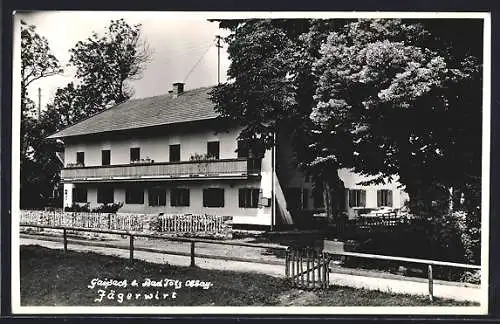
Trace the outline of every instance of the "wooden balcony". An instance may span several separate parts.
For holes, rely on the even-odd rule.
[[[213,179],[245,179],[252,177],[260,176],[261,159],[225,159],[223,160],[189,161],[181,162],[137,164],[79,167],[72,167],[61,169],[61,180],[64,182],[93,182],[138,181],[190,180]]]

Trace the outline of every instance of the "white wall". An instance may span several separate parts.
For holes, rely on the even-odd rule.
[[[123,184],[117,184],[114,190],[114,203],[123,202],[123,207],[118,211],[123,212],[133,212],[153,214],[159,213],[176,214],[183,214],[187,213],[198,214],[207,214],[225,216],[233,216],[233,223],[238,224],[271,225],[271,207],[245,208],[239,208],[239,188],[260,188],[263,196],[261,180],[256,179],[254,180],[230,180],[208,181],[191,181],[179,182],[175,184],[166,182],[160,186],[166,188],[166,206],[149,206],[148,197],[148,189],[147,184],[144,184],[144,204],[125,204],[125,188]],[[224,207],[216,208],[203,207],[203,188],[224,188]],[[174,207],[170,206],[170,190],[173,188],[189,188],[190,192],[190,207]],[[88,198],[91,208],[97,207],[97,188],[95,184],[90,184],[87,188]]]
[[[361,175],[353,172],[348,169],[340,169],[338,172],[339,176],[344,183],[345,189],[362,189],[366,191],[366,206],[361,208],[377,208],[377,190],[382,190],[384,189],[392,191],[393,199],[393,204],[392,208],[397,209],[403,207],[405,202],[409,199],[407,194],[398,181],[398,176],[394,176],[391,183],[387,178],[385,184],[375,184],[367,186],[359,185],[359,182],[367,181],[374,178]],[[348,198],[346,194],[346,206],[348,215],[350,219],[354,218],[356,215],[356,207],[349,207]]]
[[[203,154],[207,153],[207,142],[212,141],[220,141],[220,159],[237,158],[237,143],[236,139],[240,130],[235,128],[227,132],[216,133],[212,130],[207,129],[193,128],[188,131],[162,134],[160,133],[154,137],[146,138],[134,138],[110,140],[97,143],[82,142],[78,143],[67,143],[65,146],[65,163],[76,163],[76,152],[85,152],[85,166],[98,166],[102,165],[101,156],[101,150],[111,150],[111,164],[128,164],[130,161],[130,148],[135,147],[140,147],[140,157],[144,159],[148,157],[156,162],[169,162],[169,145],[177,144],[181,144],[181,161],[189,161],[191,156],[195,154]]]
[[[271,207],[247,208],[239,208],[238,188],[261,188],[261,198],[272,198],[272,154],[269,149],[262,158],[261,179],[243,180],[225,180],[187,181],[174,185],[171,181],[163,184],[167,189],[167,205],[156,207],[148,206],[148,192],[145,188],[144,204],[124,204],[119,212],[161,213],[190,213],[197,214],[202,213],[226,216],[233,216],[233,222],[237,224],[271,225]],[[76,152],[85,151],[85,166],[101,166],[101,150],[111,149],[111,164],[130,164],[130,147],[140,147],[141,158],[149,157],[156,162],[169,162],[169,144],[181,144],[181,161],[189,161],[192,154],[205,154],[207,149],[207,141],[220,141],[220,159],[226,159],[237,158],[237,138],[241,129],[234,128],[227,132],[216,133],[212,130],[206,129],[194,128],[189,131],[162,134],[149,138],[132,138],[124,140],[110,140],[97,143],[68,143],[65,148],[65,163],[76,163]],[[209,208],[203,207],[202,188],[217,187],[225,189],[225,206],[221,208]],[[190,207],[170,207],[170,187],[181,187],[190,188]],[[97,184],[88,186],[87,196],[92,208],[97,206]],[[125,202],[125,186],[116,184],[114,194],[114,202]],[[72,199],[69,195],[68,206],[71,204]],[[65,184],[69,189],[70,184]]]

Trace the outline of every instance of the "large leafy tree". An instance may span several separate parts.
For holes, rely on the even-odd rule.
[[[76,77],[80,79],[86,92],[90,92],[92,98],[95,102],[90,102],[90,106],[96,106],[100,108],[107,105],[118,104],[130,98],[133,92],[128,82],[141,77],[145,65],[151,57],[151,51],[141,35],[141,25],[129,25],[124,19],[112,20],[105,33],[101,36],[94,32],[86,41],[79,41],[71,51],[70,63],[76,68]]]
[[[121,19],[111,22],[103,36],[93,33],[91,37],[83,41],[79,41],[71,51],[70,65],[76,68],[76,82],[72,82],[57,90],[53,100],[37,119],[29,118],[29,124],[32,130],[29,134],[31,145],[32,163],[28,173],[38,181],[38,195],[29,194],[23,195],[29,201],[41,206],[46,203],[46,198],[51,194],[55,184],[59,183],[59,172],[61,165],[57,157],[53,152],[62,150],[62,143],[46,139],[47,136],[111,106],[128,100],[133,93],[129,81],[140,77],[145,65],[151,57],[151,53],[141,34],[140,25],[131,26]],[[37,70],[43,71],[44,75],[49,75],[51,70],[43,70],[40,66]],[[34,55],[25,55],[29,57]]]
[[[432,212],[432,201],[446,201],[447,188],[456,188],[460,194],[467,194],[468,201],[478,202],[469,185],[476,183],[480,174],[481,146],[481,92],[480,67],[476,59],[471,56],[458,60],[448,48],[432,48],[430,35],[421,25],[404,23],[398,20],[362,20],[348,24],[343,30],[330,34],[320,50],[321,58],[314,63],[314,72],[319,78],[315,99],[316,104],[311,115],[315,128],[323,137],[331,140],[333,144],[327,148],[333,152],[332,157],[354,167],[356,171],[370,175],[380,175],[375,181],[398,174],[411,198],[413,212],[421,213]],[[346,151],[339,151],[343,147],[337,143],[346,139],[354,145]]]
[[[62,71],[60,64],[51,51],[48,42],[46,38],[38,34],[36,27],[21,20],[21,137],[21,155],[20,168],[21,206],[35,207],[41,200],[50,195],[53,187],[51,179],[40,170],[40,158],[37,153],[40,151],[40,135],[38,122],[35,116],[35,104],[29,97],[28,90],[28,86],[37,80],[55,75]]]
[[[253,20],[235,21],[220,21],[220,26],[232,30],[227,40],[231,64],[228,72],[229,82],[218,86],[211,95],[221,116],[245,126],[240,138],[257,140],[267,147],[274,145],[272,134],[277,130],[285,131],[294,145],[297,165],[312,176],[323,190],[328,215],[332,219],[338,211],[343,186],[335,170],[341,167],[354,167],[356,171],[370,175],[380,175],[377,180],[398,174],[415,202],[424,202],[424,206],[412,206],[421,210],[439,195],[429,195],[437,188],[440,193],[450,186],[464,188],[480,174],[480,150],[473,147],[480,147],[480,65],[466,50],[466,41],[461,41],[440,24],[428,23],[429,31],[416,22],[402,22],[398,20]],[[459,164],[458,168],[449,168],[450,163]],[[461,21],[453,25],[462,28]]]
[[[344,21],[296,19],[298,20],[266,20],[220,21],[220,27],[231,29],[231,33],[226,39],[231,64],[228,72],[229,82],[218,86],[212,92],[212,99],[221,117],[239,123],[243,128],[239,138],[263,145],[267,149],[277,144],[274,134],[288,138],[293,145],[296,158],[294,162],[307,174],[312,176],[317,184],[323,191],[327,214],[331,219],[335,216],[340,203],[338,192],[343,192],[343,185],[336,171],[340,165],[332,160],[312,160],[313,153],[319,153],[314,146],[315,134],[310,131],[312,124],[309,118],[312,109],[317,77],[312,72],[312,64],[319,56],[319,46],[329,32],[340,27]]]

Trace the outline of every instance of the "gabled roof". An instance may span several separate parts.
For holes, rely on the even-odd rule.
[[[70,126],[48,137],[52,139],[114,131],[172,124],[192,121],[196,121],[216,118],[218,115],[214,110],[214,104],[209,98],[208,92],[212,89],[210,87],[190,90],[183,92],[176,97],[168,94],[139,99],[132,99],[98,113],[76,124]]]

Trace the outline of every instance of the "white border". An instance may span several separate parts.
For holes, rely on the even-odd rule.
[[[442,314],[467,315],[483,315],[488,313],[489,254],[490,160],[490,147],[491,59],[491,18],[490,13],[484,12],[144,12],[149,16],[160,15],[166,19],[196,19],[221,18],[227,19],[246,18],[414,18],[445,19],[460,18],[483,19],[484,24],[483,59],[483,122],[482,163],[482,217],[481,221],[482,229],[481,263],[484,270],[482,274],[482,298],[479,307],[442,307],[438,306],[428,307],[271,307],[130,307],[123,306],[109,307],[45,307],[20,306],[20,288],[19,225],[17,221],[19,213],[19,184],[20,174],[19,170],[20,152],[20,111],[14,108],[12,112],[12,211],[11,215],[12,223],[12,260],[11,265],[12,287],[12,314],[19,314],[184,314],[346,314],[398,314],[402,315],[415,314],[438,315]],[[20,38],[20,19],[14,15],[14,22],[13,71],[20,71]],[[13,73],[13,94],[12,107],[20,107],[20,73]],[[139,12],[123,12],[124,18],[129,14]],[[74,10],[75,15],[83,12]]]

